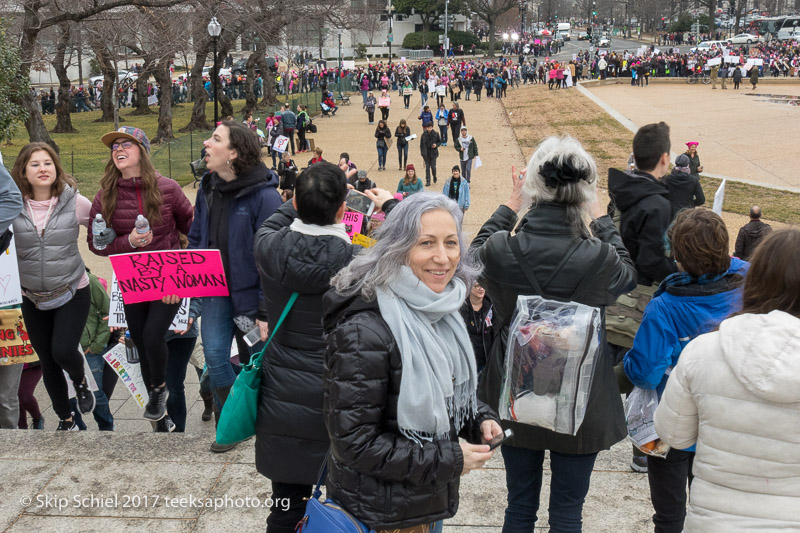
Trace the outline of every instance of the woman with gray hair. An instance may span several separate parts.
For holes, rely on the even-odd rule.
[[[328,335],[324,376],[325,401],[323,409],[332,448],[328,459],[327,495],[376,532],[390,531],[440,532],[442,520],[456,514],[460,476],[482,466],[493,454],[485,443],[501,433],[496,414],[476,398],[477,372],[472,346],[458,310],[480,268],[468,257],[461,232],[462,214],[456,203],[441,194],[421,193],[413,195],[393,208],[377,233],[377,243],[358,256],[332,279],[333,288],[325,295],[323,324]]]
[[[500,329],[487,360],[478,395],[495,409],[500,398],[509,328],[518,295],[538,295],[547,299],[575,302],[601,308],[614,303],[618,295],[633,288],[636,281],[634,266],[612,221],[596,198],[597,172],[595,162],[578,141],[570,137],[549,137],[541,143],[529,161],[527,169],[519,173],[512,167],[512,193],[483,226],[470,247],[473,256],[485,265],[479,281],[494,302],[495,322]],[[515,436],[501,447],[506,469],[508,503],[505,513],[504,533],[531,532],[537,521],[545,450],[549,450],[552,474],[549,511],[550,531],[580,531],[582,508],[597,453],[623,439],[626,433],[623,409],[609,353],[603,352],[595,362],[585,417],[576,435],[557,433],[548,429],[503,420],[500,426],[513,429]],[[584,217],[593,219],[587,228]],[[517,212],[523,217],[517,226]]]

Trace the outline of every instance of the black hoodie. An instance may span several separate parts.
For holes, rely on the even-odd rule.
[[[669,191],[669,200],[672,207],[672,216],[674,217],[677,212],[685,208],[692,208],[696,206],[702,206],[705,202],[705,196],[699,181],[696,177],[690,174],[673,169],[672,173],[664,177],[662,181],[667,187]]]
[[[635,264],[638,284],[647,285],[661,281],[670,274],[677,271],[674,261],[665,256],[664,247],[665,233],[672,219],[672,209],[669,199],[669,191],[666,185],[647,173],[637,170],[626,172],[615,169],[609,169],[608,179],[609,191],[612,202],[621,213],[620,231],[623,242]]]
[[[762,239],[772,231],[771,226],[758,220],[752,220],[740,229],[736,241],[734,255],[743,260],[748,261],[756,247]]]

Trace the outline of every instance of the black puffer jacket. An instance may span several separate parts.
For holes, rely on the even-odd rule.
[[[514,237],[509,235],[517,220],[516,213],[502,205],[483,226],[471,245],[471,250],[484,265],[481,283],[491,297],[494,307],[494,325],[499,332],[488,358],[479,387],[479,398],[496,410],[501,391],[508,332],[518,296],[537,294],[523,272],[523,268],[531,270],[545,293],[544,298],[572,301],[601,308],[614,303],[617,296],[635,286],[635,271],[631,260],[611,219],[605,215],[593,222],[590,228],[596,239],[577,239],[573,236],[564,205],[542,204],[529,210],[523,218]],[[586,454],[609,448],[626,435],[623,409],[610,355],[605,349],[595,365],[586,414],[582,424],[575,437],[524,424],[502,421],[503,428],[512,428],[514,432],[510,445],[537,450],[551,450],[563,453]],[[509,238],[517,239],[525,261],[521,266],[509,246]],[[576,242],[577,246],[566,261],[569,251]],[[601,339],[601,346],[606,346],[605,339]]]
[[[673,169],[671,173],[663,178],[662,182],[667,186],[669,193],[668,199],[672,207],[672,216],[674,217],[680,209],[691,208],[705,204],[705,195],[698,179],[694,176],[688,173],[677,171]]]
[[[675,263],[665,256],[664,245],[665,233],[672,219],[672,207],[669,201],[669,191],[664,183],[658,181],[650,174],[636,170],[627,173],[616,169],[609,169],[608,177],[609,191],[612,201],[621,213],[620,233],[624,244],[630,254],[636,268],[639,284],[646,285],[661,281],[670,274],[677,271]]]
[[[451,431],[451,440],[426,442],[422,447],[400,434],[397,421],[397,408],[402,372],[401,355],[391,331],[381,316],[377,301],[367,302],[358,297],[344,298],[331,290],[324,296],[325,330],[329,335],[325,359],[325,418],[332,445],[327,481],[327,494],[369,527],[375,529],[391,529],[409,527],[452,517],[457,512],[459,483],[463,465],[463,458],[455,430]],[[481,402],[476,419],[465,425],[460,436],[472,443],[480,443],[480,422],[498,417]]]
[[[337,236],[311,236],[288,228],[297,213],[288,201],[266,220],[255,236],[255,255],[261,278],[269,325],[276,324],[292,292],[300,295],[265,353],[262,366],[262,381],[257,420],[256,463],[258,471],[271,480],[285,483],[312,484],[316,482],[320,468],[329,447],[328,436],[322,416],[323,394],[322,378],[325,343],[322,326],[322,297],[329,288],[330,278],[352,259],[354,247]]]

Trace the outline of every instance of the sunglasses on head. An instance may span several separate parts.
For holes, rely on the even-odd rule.
[[[111,148],[112,152],[117,150],[121,147],[125,149],[129,149],[135,144],[131,141],[125,141],[121,143],[112,143]]]

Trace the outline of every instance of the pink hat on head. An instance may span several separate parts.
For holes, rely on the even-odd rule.
[[[691,147],[692,145],[696,146],[700,144],[699,143],[695,141],[691,141],[686,143],[685,143],[687,147]]]

